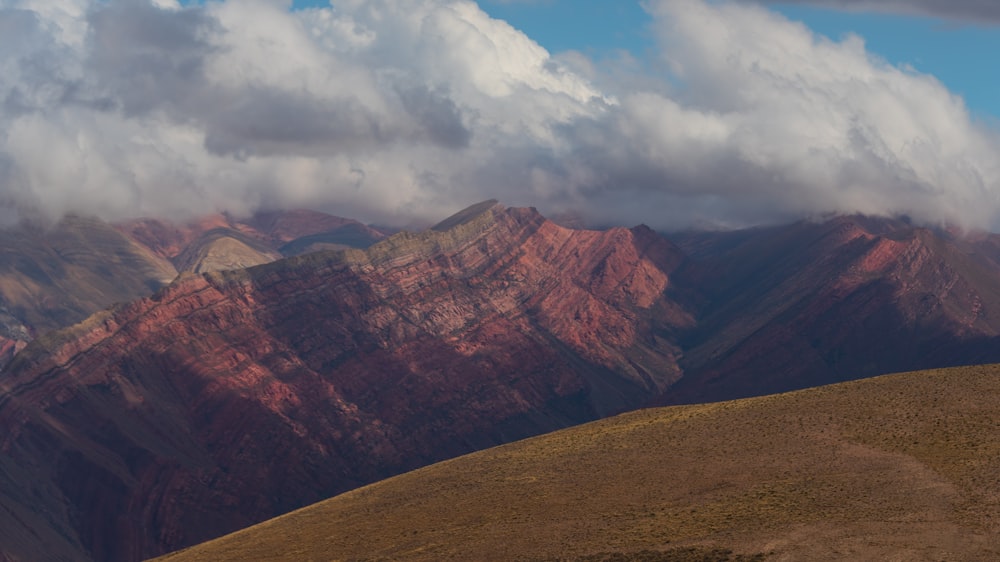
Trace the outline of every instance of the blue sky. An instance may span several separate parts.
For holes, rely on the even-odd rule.
[[[783,7],[779,10],[791,19],[802,21],[815,31],[836,39],[847,33],[854,33],[863,37],[870,51],[897,65],[909,65],[918,71],[935,76],[955,93],[963,96],[972,111],[991,120],[1000,119],[1000,66],[988,62],[992,53],[1000,53],[1000,27],[979,25],[941,20],[932,17],[874,13],[847,12],[809,7]]]
[[[1000,67],[983,65],[984,53],[1000,53],[1000,27],[919,15],[881,13],[866,11],[848,11],[812,6],[778,4],[771,8],[829,38],[838,40],[850,33],[861,36],[872,53],[882,57],[891,64],[908,66],[919,72],[930,74],[942,81],[951,91],[962,96],[976,117],[989,121],[1000,121]],[[493,17],[507,21],[553,53],[574,50],[596,59],[612,58],[623,50],[640,59],[648,55],[654,43],[648,28],[651,18],[638,1],[618,0],[480,0],[479,5]],[[295,6],[327,6],[328,2],[320,0],[297,0]]]
[[[849,32],[863,37],[869,50],[895,65],[908,65],[920,72],[934,75],[955,93],[963,96],[971,110],[980,117],[991,121],[1000,119],[1000,65],[983,64],[991,59],[992,53],[1000,53],[1000,27],[923,16],[836,10],[807,6],[776,5],[771,7],[793,20],[801,21],[817,32],[837,41]],[[650,17],[638,2],[619,0],[557,0],[513,1],[483,0],[479,5],[493,16],[507,21],[551,51],[577,50],[596,58],[612,56],[616,50],[624,49],[638,57],[644,56],[654,43],[648,28]]]

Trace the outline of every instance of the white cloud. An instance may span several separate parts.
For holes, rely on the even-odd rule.
[[[738,202],[745,212],[737,218],[765,220],[829,212],[906,213],[927,221],[947,221],[980,226],[996,224],[1000,170],[993,155],[1000,146],[995,132],[980,129],[971,120],[963,102],[932,77],[893,67],[867,53],[858,36],[833,43],[800,25],[759,7],[730,4],[713,5],[696,0],[665,0],[652,5],[663,59],[682,86],[670,96],[638,93],[622,99],[622,110],[608,117],[612,133],[591,136],[617,139],[613,150],[601,150],[600,141],[587,148],[585,161],[629,186],[633,199],[650,192],[671,197],[680,208],[710,200],[716,203],[705,207],[709,215]]]
[[[289,12],[286,4],[260,0],[232,0],[195,7],[127,0],[52,3],[0,0],[0,205],[53,216],[72,211],[115,217],[156,214],[178,217],[224,209],[239,213],[262,207],[307,206],[376,221],[431,220],[474,200],[496,197],[512,205],[536,205],[547,211],[578,209],[600,222],[648,223],[666,229],[705,220],[730,224],[778,220],[827,212],[906,213],[927,221],[956,221],[975,226],[998,225],[997,135],[973,124],[962,102],[933,78],[891,66],[867,53],[860,37],[834,43],[759,6],[684,0],[650,1],[664,74],[631,77],[609,73],[577,53],[554,57],[516,29],[462,0],[343,0],[328,8]]]

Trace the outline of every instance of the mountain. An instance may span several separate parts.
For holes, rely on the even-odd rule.
[[[203,272],[244,268],[271,262],[281,258],[323,249],[365,248],[384,238],[386,234],[357,221],[308,210],[262,212],[243,220],[222,214],[210,215],[188,223],[180,224],[154,219],[140,219],[118,225],[118,229],[159,256],[171,261],[178,272]]]
[[[767,560],[993,560],[1000,554],[1000,436],[995,425],[1000,416],[1000,366],[992,365],[893,375],[778,395],[729,402],[638,411],[451,460],[365,487],[225,537],[163,558],[170,562],[333,559],[338,560],[730,560],[758,556]]]
[[[694,403],[772,393],[899,371],[1000,361],[1000,272],[997,235],[959,236],[899,220],[852,216],[820,222],[805,221],[791,225],[720,233],[689,233],[669,236],[691,257],[676,274],[674,287],[685,288],[673,297],[689,304],[698,325],[682,337],[684,377],[660,403]]]
[[[96,229],[155,263],[185,271],[154,295],[104,310],[65,330],[29,334],[36,339],[17,354],[0,376],[0,506],[0,551],[9,558],[135,560],[202,541],[353,488],[439,460],[653,404],[694,403],[791,390],[911,368],[999,361],[1000,237],[919,227],[900,220],[854,216],[733,232],[658,234],[645,227],[581,230],[560,227],[531,209],[508,208],[489,200],[471,207],[420,233],[401,232],[363,248],[311,251],[321,247],[365,246],[381,233],[356,222],[306,211],[263,215],[241,221],[221,214],[183,225],[147,220]],[[0,310],[5,334],[31,333],[23,311]]]
[[[171,264],[102,221],[78,217],[69,217],[49,228],[27,227],[0,231],[0,367],[37,335],[78,322],[116,302],[122,302],[148,295],[170,282],[176,274]]]
[[[634,408],[664,390],[681,375],[671,334],[693,322],[685,310],[661,298],[683,256],[676,247],[645,227],[597,232],[561,228],[530,209],[509,209],[489,201],[419,234],[399,233],[364,250],[313,253],[242,270],[183,275],[155,295],[98,314],[73,327],[37,338],[0,374],[0,422],[7,431],[0,438],[0,548],[8,558],[134,560],[193,544],[376,480],[449,457]],[[148,244],[163,257],[175,251]]]
[[[291,253],[284,250],[291,245],[300,253],[313,249],[319,240],[338,244],[342,247],[366,247],[385,236],[355,221],[311,211],[266,212],[243,221],[217,214],[185,225],[148,219],[114,225],[92,218],[70,216],[48,227],[25,225],[0,231],[0,368],[34,338],[49,331],[70,326],[116,303],[123,303],[147,296],[171,282],[182,271],[199,272],[239,268],[271,262]]]

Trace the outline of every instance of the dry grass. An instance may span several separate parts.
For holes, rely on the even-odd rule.
[[[768,560],[1000,560],[1000,366],[981,366],[888,376],[788,394],[715,404],[641,411],[458,458],[362,488],[249,529],[167,557],[171,562],[213,560],[644,560],[643,555],[662,556],[725,554],[726,558],[686,558],[693,560],[735,560],[766,552]]]

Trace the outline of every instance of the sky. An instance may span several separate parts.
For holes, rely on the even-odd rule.
[[[356,0],[312,1],[232,0],[179,4],[174,0],[0,0],[0,225],[86,213],[114,220],[150,215],[180,220],[215,211],[243,215],[264,209],[306,207],[391,226],[426,224],[477,201],[493,197],[510,206],[536,206],[546,214],[573,212],[594,225],[645,223],[655,228],[738,227],[849,213],[909,216],[923,223],[1000,231],[1000,71],[989,58],[1000,46],[1000,4],[973,0],[799,0],[644,0]]]
[[[872,55],[882,57],[895,66],[906,66],[939,78],[951,91],[963,96],[976,117],[995,121],[1000,118],[1000,66],[992,70],[983,68],[984,53],[1000,52],[1000,30],[989,22],[1000,24],[1000,9],[980,7],[981,13],[974,12],[974,8],[957,9],[948,2],[940,2],[940,10],[877,10],[873,1],[868,9],[861,9],[861,3],[854,9],[838,9],[837,3],[772,2],[769,7],[789,18],[807,24],[813,31],[836,41],[851,33],[861,36]],[[623,50],[641,59],[652,52],[654,37],[647,29],[653,19],[638,1],[606,0],[487,0],[479,4],[491,16],[506,20],[553,53],[571,50],[579,51],[593,58],[614,58]]]

